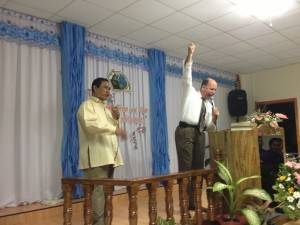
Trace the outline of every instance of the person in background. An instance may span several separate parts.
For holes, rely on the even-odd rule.
[[[217,89],[217,83],[214,79],[208,78],[203,80],[199,92],[192,86],[192,58],[196,47],[194,43],[188,43],[188,53],[183,66],[183,75],[182,79],[183,87],[183,97],[182,106],[183,104],[181,119],[176,129],[175,134],[176,149],[177,151],[179,171],[184,171],[204,168],[205,140],[205,136],[204,131],[209,130],[216,130],[216,124],[219,113],[218,109],[214,105],[212,98],[215,94]],[[189,193],[189,209],[194,211],[195,205],[194,207],[193,190],[192,185],[190,182]]]
[[[107,107],[107,100],[110,96],[110,90],[111,88],[107,79],[103,78],[96,78],[92,83],[92,96],[81,104],[77,113],[78,128],[79,134],[79,144],[80,148],[79,153],[79,168],[83,170],[84,176],[88,178],[113,178],[114,168],[123,165],[123,162],[118,143],[117,136],[126,139],[127,135],[125,130],[119,127],[119,121],[120,114],[117,107]],[[93,218],[93,224],[100,225],[104,225],[104,195],[102,186],[96,186],[92,194]]]
[[[283,151],[283,140],[280,138],[276,137],[269,139],[269,149],[260,149],[261,174],[262,182],[262,188],[266,190],[272,196],[275,192],[272,187],[275,183],[280,164],[284,162]]]

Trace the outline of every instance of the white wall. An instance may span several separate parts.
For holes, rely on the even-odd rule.
[[[248,95],[248,99],[249,107],[253,108],[256,101],[262,101],[282,99],[291,98],[300,98],[300,64],[295,64],[290,66],[289,66],[271,70],[267,70],[251,74],[241,74],[241,82],[242,88],[246,90]]]
[[[248,113],[250,113],[254,110],[255,106],[255,101],[264,101],[284,99],[291,98],[297,98],[298,118],[300,118],[300,81],[300,64],[295,64],[286,67],[282,67],[277,69],[267,70],[251,74],[244,74],[240,75],[242,89],[246,89],[248,100],[248,106],[249,108]],[[299,123],[298,125],[298,131],[299,129]]]

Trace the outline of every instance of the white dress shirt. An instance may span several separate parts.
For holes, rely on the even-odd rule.
[[[182,77],[183,91],[182,108],[181,121],[191,125],[198,125],[201,108],[202,102],[202,97],[200,91],[198,91],[193,87],[192,82],[192,62],[188,62],[184,65],[183,63],[183,75]],[[215,125],[212,121],[212,104],[208,101],[207,100],[203,103],[205,103],[206,109],[205,120],[205,124],[207,128],[207,130],[214,130],[216,129]]]

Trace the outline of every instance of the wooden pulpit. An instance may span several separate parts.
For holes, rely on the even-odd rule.
[[[225,163],[229,169],[232,175],[235,180],[242,177],[257,175],[260,175],[260,161],[258,145],[258,130],[255,126],[254,128],[249,128],[246,130],[239,130],[233,131],[229,129],[225,130],[210,132],[209,133],[210,153],[211,159],[211,164],[213,168],[215,165],[213,160],[219,160]],[[251,179],[244,183],[241,187],[241,189],[248,187],[261,187],[261,183],[260,179]]]

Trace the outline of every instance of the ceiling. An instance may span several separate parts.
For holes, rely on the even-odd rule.
[[[169,55],[184,58],[186,54],[186,46],[189,41],[194,41],[197,45],[194,61],[206,65],[229,72],[242,74],[280,67],[300,62],[300,4],[298,0],[291,10],[281,17],[272,18],[272,26],[269,25],[269,21],[263,21],[251,16],[246,17],[238,14],[234,6],[229,0],[0,0],[0,6],[9,9],[58,22],[65,20],[83,25],[91,32],[106,36],[146,48],[158,48],[163,50]]]

